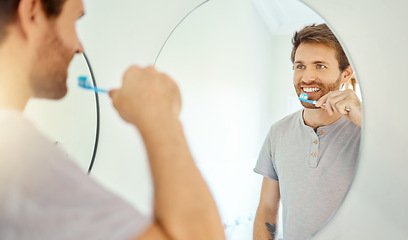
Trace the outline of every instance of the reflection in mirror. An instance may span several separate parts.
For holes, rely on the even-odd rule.
[[[252,235],[262,235],[274,239],[281,239],[286,231],[285,239],[304,239],[318,230],[335,211],[342,201],[351,180],[357,153],[353,152],[354,157],[344,159],[333,149],[348,150],[346,144],[354,144],[353,148],[358,150],[359,138],[359,128],[353,128],[356,138],[339,140],[336,132],[343,133],[343,124],[349,123],[347,117],[330,121],[311,127],[304,123],[301,109],[311,105],[301,105],[292,82],[303,81],[301,76],[309,74],[311,60],[306,57],[309,49],[300,47],[302,55],[295,55],[296,61],[301,61],[306,68],[307,74],[300,74],[302,67],[292,71],[293,64],[290,59],[292,49],[291,40],[293,33],[307,25],[325,22],[312,11],[297,1],[265,1],[261,0],[243,1],[220,0],[207,2],[183,21],[173,33],[164,47],[156,66],[176,79],[180,86],[184,102],[182,118],[193,154],[214,195],[220,211],[228,239],[252,239]],[[287,115],[296,116],[303,128],[297,130],[285,124],[280,129],[280,137],[292,137],[284,140],[274,138],[277,159],[292,153],[294,157],[258,163],[256,170],[264,176],[261,201],[259,197],[263,178],[252,172],[269,127]],[[307,92],[314,101],[323,95],[323,77],[319,75],[314,84],[300,85],[300,91]],[[281,203],[278,212],[261,209],[271,202],[274,195],[280,196]],[[330,66],[332,78],[336,74],[336,80],[341,78],[340,70]],[[272,176],[267,174],[274,170],[279,178],[271,181]],[[336,178],[346,182],[339,189]],[[305,225],[316,220],[315,225],[311,227]],[[352,165],[341,165],[341,161],[347,161]],[[299,221],[292,217],[302,213]],[[294,159],[299,160],[291,170]],[[311,110],[312,113],[323,112],[319,110]],[[254,225],[255,216],[259,222]],[[328,58],[336,63],[336,58]],[[325,53],[334,53],[328,49]],[[349,79],[353,74],[346,74]],[[265,147],[260,154],[265,153]]]
[[[353,71],[340,44],[326,24],[308,25],[293,35],[293,48],[291,57],[293,64],[293,83],[298,96],[306,95],[302,102],[303,108],[289,115],[272,125],[261,151],[254,171],[264,176],[261,198],[254,225],[254,233],[255,239],[262,239],[266,236],[274,236],[277,223],[277,214],[276,207],[281,199],[282,204],[283,216],[284,239],[306,239],[321,228],[340,205],[346,194],[352,180],[359,151],[361,127],[361,103],[355,91],[350,89],[341,91],[341,86],[349,82],[353,75]]]

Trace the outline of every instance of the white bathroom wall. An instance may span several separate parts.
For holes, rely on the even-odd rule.
[[[272,77],[269,82],[270,96],[271,100],[270,101],[274,103],[271,108],[271,124],[279,120],[283,117],[301,108],[302,106],[297,97],[293,84],[293,66],[290,59],[292,48],[291,39],[292,41],[292,35],[274,35],[272,40],[273,44],[272,67]],[[305,23],[306,25],[311,23]]]

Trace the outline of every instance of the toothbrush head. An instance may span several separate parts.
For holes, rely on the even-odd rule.
[[[91,89],[93,88],[88,80],[87,76],[79,76],[78,79],[78,86],[83,87],[81,88]]]
[[[93,87],[87,77],[88,76],[79,76],[78,79],[78,86],[85,89],[92,90],[95,92],[108,93],[108,90],[103,89],[99,88]]]
[[[302,100],[308,100],[308,97],[306,93],[302,93],[299,97],[300,100],[304,99]]]
[[[299,100],[310,103],[315,104],[318,102],[316,101],[314,101],[308,100],[308,95],[306,93],[302,93],[299,97]]]

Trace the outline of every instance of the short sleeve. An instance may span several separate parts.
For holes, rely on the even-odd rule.
[[[255,167],[253,170],[257,173],[264,176],[274,180],[279,181],[279,179],[274,166],[273,161],[272,146],[271,139],[272,131],[270,131],[267,136],[265,140],[261,150]]]

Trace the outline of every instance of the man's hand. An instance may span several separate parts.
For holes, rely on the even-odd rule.
[[[350,89],[343,91],[333,91],[320,98],[316,105],[317,106],[327,110],[328,114],[332,116],[334,112],[344,115],[347,115],[353,123],[360,127],[361,127],[362,114],[361,111],[361,103],[359,99],[354,91]],[[345,110],[349,109],[350,111]]]
[[[175,120],[179,117],[181,105],[181,99],[179,89],[175,82],[171,78],[164,74],[158,72],[153,67],[141,68],[137,66],[131,66],[125,73],[123,77],[123,82],[121,88],[109,91],[109,94],[113,102],[113,105],[124,120],[133,124],[140,129],[157,125],[164,121]]]

